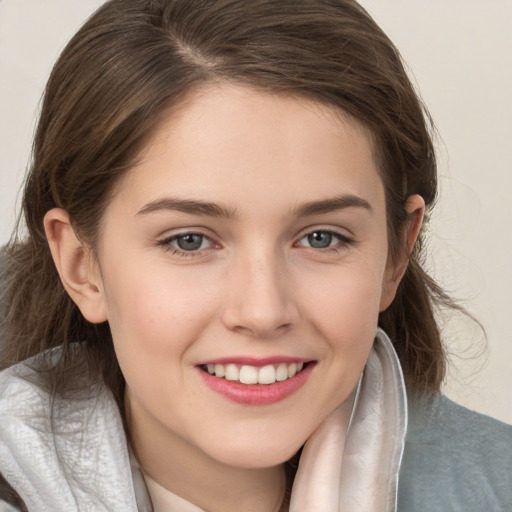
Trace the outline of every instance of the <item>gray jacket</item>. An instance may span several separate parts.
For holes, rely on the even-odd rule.
[[[512,512],[512,426],[464,408],[440,394],[432,400],[409,400],[409,422],[399,480],[399,510],[406,512],[418,511],[427,512],[453,511],[468,512]]]

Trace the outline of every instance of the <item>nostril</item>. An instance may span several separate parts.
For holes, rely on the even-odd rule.
[[[285,323],[277,326],[271,325],[266,325],[260,322],[254,322],[252,326],[236,325],[231,329],[242,335],[253,337],[269,338],[273,338],[281,335],[288,331],[292,327],[292,323]]]
[[[223,304],[222,321],[227,328],[243,335],[264,338],[277,336],[289,330],[297,321],[299,317],[297,309],[284,290],[280,290],[277,284],[270,285],[267,278],[263,276],[258,284],[246,285],[240,293],[231,297]],[[242,286],[239,281],[238,286]]]

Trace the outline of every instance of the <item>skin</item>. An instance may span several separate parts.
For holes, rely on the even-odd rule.
[[[266,511],[278,509],[285,487],[283,465],[336,407],[349,401],[372,346],[379,312],[391,304],[421,223],[424,202],[417,195],[409,199],[403,258],[389,261],[384,189],[374,160],[370,138],[357,122],[320,104],[286,96],[272,95],[239,86],[221,85],[195,92],[163,122],[144,153],[139,164],[120,180],[103,219],[99,246],[94,259],[74,234],[65,211],[56,209],[46,214],[45,225],[50,246],[64,285],[87,319],[93,322],[109,321],[119,362],[127,383],[126,402],[135,449],[144,471],[160,484],[201,507],[213,511],[233,510]],[[290,396],[272,405],[240,405],[211,390],[202,380],[198,366],[202,361],[235,356],[266,357],[291,356],[316,362],[306,383]],[[185,252],[180,246],[186,233],[202,235],[200,249]],[[310,233],[330,241],[325,248],[311,246]],[[182,201],[208,203],[210,207],[192,211]]]

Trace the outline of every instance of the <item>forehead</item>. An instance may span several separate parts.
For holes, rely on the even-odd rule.
[[[228,207],[232,204],[235,208],[260,202],[265,209],[271,200],[281,204],[319,200],[337,193],[357,195],[378,203],[383,197],[383,188],[374,158],[372,141],[367,131],[355,120],[334,107],[295,96],[272,94],[241,86],[224,85],[205,87],[192,93],[167,113],[140,157],[138,163],[120,182],[116,192],[133,202],[134,208],[142,208],[144,203],[166,194],[226,202]]]

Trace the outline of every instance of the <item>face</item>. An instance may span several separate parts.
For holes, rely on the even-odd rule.
[[[289,459],[329,413],[350,396],[365,365],[375,333],[379,311],[388,305],[394,293],[394,270],[388,262],[384,189],[373,158],[371,144],[363,129],[355,122],[322,105],[290,97],[272,95],[241,87],[221,86],[197,92],[162,124],[137,166],[119,184],[103,218],[98,257],[98,285],[112,333],[117,356],[127,384],[126,402],[136,445],[161,453],[163,445],[178,451],[185,446],[198,457],[237,467],[269,467]]]

